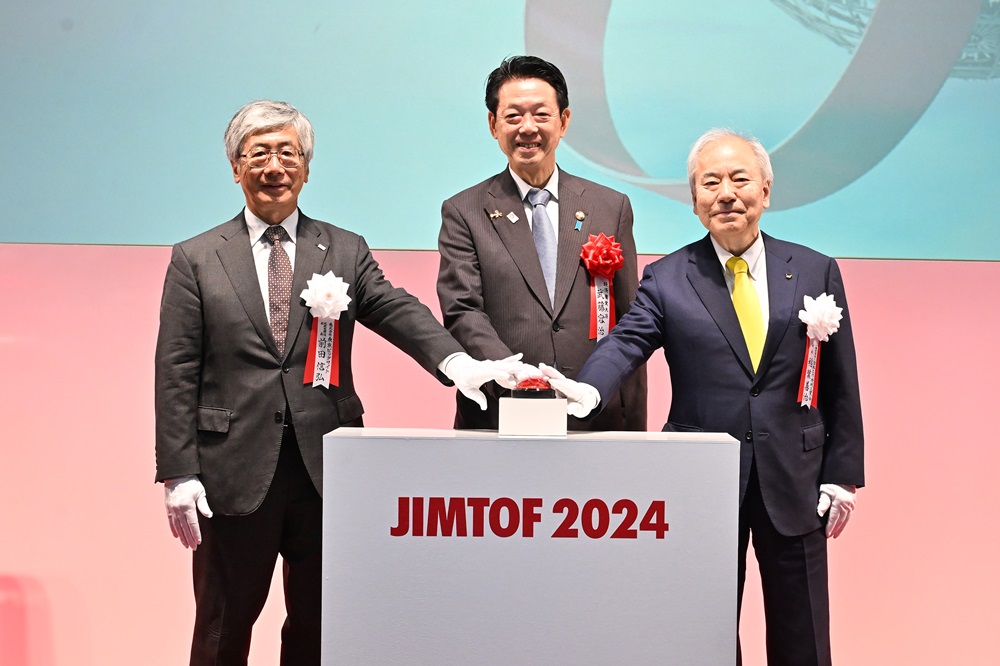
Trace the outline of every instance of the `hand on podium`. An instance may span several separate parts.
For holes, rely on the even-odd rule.
[[[539,374],[537,370],[520,361],[523,355],[519,353],[500,360],[477,361],[464,352],[449,358],[442,371],[466,397],[478,404],[483,411],[487,409],[486,397],[479,388],[488,381],[495,381],[504,388],[512,389],[523,378]]]
[[[817,512],[822,517],[829,509],[829,516],[826,528],[826,536],[836,538],[842,533],[856,505],[855,498],[856,488],[852,486],[847,486],[835,484],[821,484]]]
[[[538,367],[547,379],[550,385],[559,394],[567,399],[567,413],[578,418],[584,418],[592,412],[600,402],[600,395],[596,388],[588,384],[578,382],[567,378],[555,368],[540,363]]]
[[[180,539],[184,547],[196,550],[202,540],[197,512],[209,518],[213,515],[207,501],[207,497],[204,487],[196,475],[188,475],[165,480],[164,484],[165,492],[165,503],[171,531],[174,537]]]

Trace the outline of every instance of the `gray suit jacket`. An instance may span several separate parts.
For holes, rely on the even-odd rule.
[[[591,306],[589,276],[579,255],[590,234],[604,233],[620,242],[626,263],[613,279],[617,320],[623,316],[634,297],[638,279],[631,204],[624,194],[561,171],[559,177],[559,226],[555,306],[550,303],[538,257],[518,189],[507,168],[499,174],[443,202],[439,247],[441,259],[437,289],[445,326],[473,357],[480,359],[502,358],[521,351],[527,364],[545,362],[574,379],[597,342],[588,338]],[[646,430],[646,376],[643,368],[623,383],[599,418],[587,422],[570,417],[568,427],[573,430]],[[455,427],[497,429],[499,388],[494,384],[486,413],[459,393]],[[580,230],[576,230],[578,210],[585,215]],[[507,216],[512,211],[520,221],[512,223]]]
[[[242,213],[227,223],[174,246],[164,285],[155,362],[156,445],[157,481],[188,474],[199,474],[214,512],[237,515],[251,513],[262,501],[276,469],[286,404],[290,411],[302,457],[317,490],[322,492],[322,435],[344,424],[360,425],[363,408],[353,384],[351,353],[355,322],[362,323],[407,353],[432,374],[444,357],[463,350],[422,304],[404,290],[393,287],[385,278],[361,236],[300,214],[285,357],[280,357],[270,329],[254,263],[246,223]],[[349,284],[350,306],[340,317],[340,383],[327,389],[303,383],[312,318],[300,295],[310,277],[331,271]]]
[[[765,236],[770,321],[760,364],[755,374],[717,255],[708,236],[647,266],[632,309],[594,352],[577,379],[596,387],[602,396],[614,395],[615,387],[658,348],[662,348],[670,371],[672,398],[665,431],[727,432],[741,441],[740,499],[744,497],[752,463],[756,461],[763,500],[774,526],[786,537],[808,533],[823,524],[815,512],[820,483],[864,486],[863,433],[855,349],[843,281],[836,261],[808,248]],[[821,345],[817,409],[801,408],[796,399],[806,346],[806,326],[797,317],[807,295],[815,298],[823,293],[831,294],[844,313],[839,330]]]

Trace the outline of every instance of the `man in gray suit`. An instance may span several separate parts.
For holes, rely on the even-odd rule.
[[[486,81],[486,102],[490,131],[509,161],[506,170],[448,199],[443,205],[439,238],[440,262],[438,294],[446,327],[474,358],[505,358],[515,352],[523,353],[526,364],[551,364],[570,377],[576,377],[599,338],[592,320],[600,316],[592,294],[594,282],[581,258],[581,250],[591,237],[602,233],[619,244],[624,265],[612,276],[612,311],[615,321],[625,314],[634,296],[638,277],[631,205],[626,195],[567,173],[556,166],[556,149],[570,122],[567,85],[561,72],[553,64],[531,56],[507,57]],[[610,397],[600,416],[588,422],[569,417],[570,430],[646,430],[646,375],[641,368]],[[488,410],[481,411],[459,393],[455,428],[497,429],[499,388],[488,387]]]
[[[242,108],[230,122],[224,138],[235,181],[242,186],[247,206],[235,218],[209,231],[174,246],[164,285],[155,362],[156,480],[164,482],[168,521],[175,537],[192,549],[196,616],[190,664],[209,665],[246,664],[252,627],[264,605],[277,556],[282,555],[287,616],[282,631],[281,664],[299,666],[318,664],[320,650],[322,435],[341,426],[361,426],[363,409],[353,383],[351,352],[355,322],[360,322],[392,342],[445,384],[453,383],[472,400],[486,404],[478,386],[493,379],[511,385],[520,365],[514,357],[501,362],[472,360],[418,299],[388,283],[361,236],[306,216],[297,207],[298,195],[308,178],[314,134],[307,118],[285,102],[257,101]],[[346,296],[330,306],[338,316],[329,345],[310,345],[311,330],[321,325],[300,294],[319,275],[346,283]],[[318,367],[330,368],[318,386],[314,381]]]
[[[769,156],[759,141],[724,130],[710,130],[694,143],[687,163],[694,210],[709,233],[703,238],[647,266],[631,310],[601,343],[573,382],[544,367],[552,385],[570,398],[568,409],[582,418],[602,405],[620,381],[661,347],[670,369],[672,399],[665,432],[726,432],[740,441],[738,604],[742,602],[748,546],[752,535],[763,590],[769,665],[827,666],[831,663],[827,555],[827,538],[840,536],[854,508],[856,489],[864,485],[864,443],[856,355],[844,285],[837,261],[808,248],[761,233],[758,220],[769,205],[772,173]],[[804,368],[807,351],[814,349],[808,368]]]

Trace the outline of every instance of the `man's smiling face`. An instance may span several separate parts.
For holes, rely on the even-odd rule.
[[[531,78],[509,80],[499,90],[497,112],[487,114],[491,133],[508,159],[514,172],[532,186],[542,187],[555,170],[555,150],[569,125],[570,109],[559,110],[555,90],[551,85],[540,79]]]
[[[271,224],[278,224],[296,209],[299,192],[308,180],[308,165],[303,158],[299,167],[289,168],[281,166],[276,155],[272,155],[265,167],[257,169],[250,168],[242,156],[237,162],[231,162],[235,181],[240,184],[245,194],[247,207],[260,219]],[[289,127],[252,135],[245,141],[241,153],[245,155],[254,149],[261,148],[266,151],[277,152],[288,149],[298,154],[301,150],[295,128]]]

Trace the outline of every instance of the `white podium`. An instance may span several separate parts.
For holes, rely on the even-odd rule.
[[[700,433],[572,433],[564,439],[500,438],[495,432],[342,428],[325,436],[324,473],[323,665],[353,666],[612,665],[671,664],[717,666],[735,663],[739,443],[729,435]]]

